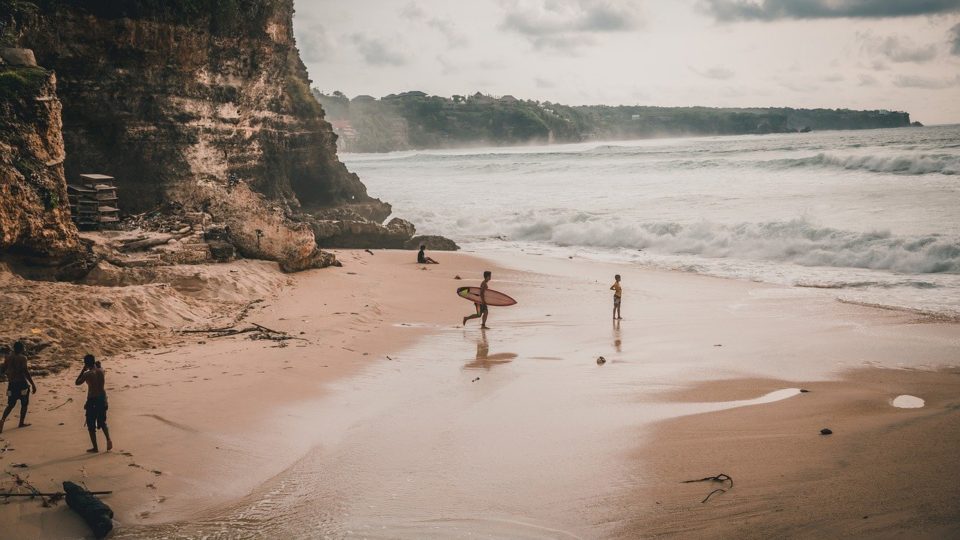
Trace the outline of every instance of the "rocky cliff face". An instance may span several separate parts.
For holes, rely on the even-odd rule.
[[[64,175],[64,146],[61,134],[61,106],[56,94],[56,78],[50,71],[37,67],[0,65],[0,254],[61,260],[77,253],[80,247],[76,229],[70,219]]]
[[[213,214],[214,219],[236,224],[238,249],[249,255],[276,258],[292,269],[327,264],[301,222],[308,214],[348,203],[364,210],[364,217],[378,224],[390,214],[390,206],[368,196],[364,185],[336,157],[335,137],[319,105],[310,94],[308,76],[296,49],[292,32],[293,0],[198,0],[191,2],[161,2],[138,0],[119,2],[39,0],[13,13],[4,32],[21,46],[32,48],[39,64],[56,71],[63,108],[63,137],[68,151],[64,165],[67,178],[92,171],[116,177],[123,211],[135,213],[172,201]],[[228,190],[231,176],[250,189]]]

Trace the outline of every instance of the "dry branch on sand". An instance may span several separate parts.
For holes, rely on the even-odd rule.
[[[250,323],[252,326],[241,328],[229,327],[206,329],[187,329],[179,331],[185,334],[199,334],[201,333],[210,334],[209,338],[216,338],[232,336],[249,333],[252,334],[249,339],[260,340],[285,341],[288,340],[302,340],[307,341],[303,338],[293,336],[286,332],[274,330],[255,323]]]
[[[734,484],[732,477],[723,473],[717,474],[719,475],[696,479],[683,481],[680,483],[694,483],[711,481],[709,482],[718,482],[722,484],[729,483],[729,487],[731,490]],[[718,488],[710,492],[700,503],[706,503],[711,497],[713,495],[717,493],[726,493],[728,489]]]

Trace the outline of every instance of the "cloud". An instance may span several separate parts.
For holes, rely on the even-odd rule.
[[[873,87],[878,85],[878,82],[876,78],[869,74],[860,74],[858,80],[859,78],[858,86],[865,87]]]
[[[440,32],[445,38],[449,47],[454,48],[462,48],[469,44],[469,39],[464,35],[460,33],[451,21],[435,17],[426,21],[427,26]]]
[[[958,24],[952,27],[950,31],[950,50],[951,54],[956,55],[960,55],[960,22]]]
[[[400,15],[404,18],[411,20],[418,20],[423,18],[427,15],[422,8],[415,2],[410,2],[403,7],[400,11]]]
[[[732,78],[736,74],[731,70],[717,66],[702,71],[690,66],[690,70],[699,75],[705,78],[717,80],[727,80]]]
[[[296,37],[296,41],[302,60],[307,63],[318,63],[329,59],[333,48],[324,27],[318,24],[311,24],[302,28],[297,28]]]
[[[501,25],[502,29],[516,33],[526,38],[538,49],[551,49],[570,50],[586,45],[595,44],[595,34],[632,31],[642,26],[639,10],[635,1],[627,0],[509,0],[503,4],[506,12]]]
[[[350,36],[350,40],[360,53],[368,64],[381,66],[386,65],[390,65],[397,66],[405,64],[408,60],[399,51],[377,38],[371,38],[359,33],[355,33]]]
[[[428,27],[438,31],[445,37],[448,47],[455,48],[462,48],[469,44],[469,39],[463,34],[459,32],[454,23],[446,19],[438,17],[428,17],[427,13],[420,5],[415,2],[410,2],[400,10],[400,16],[411,21],[424,23]]]
[[[939,79],[910,75],[899,75],[894,80],[894,85],[898,87],[905,88],[936,89],[942,89],[960,86],[960,75],[950,79]]]
[[[876,56],[882,56],[893,62],[902,63],[923,63],[934,59],[938,53],[938,44],[916,45],[908,38],[902,38],[897,36],[877,37],[867,33],[858,33],[858,38],[862,43],[861,47],[863,51]]]
[[[767,21],[785,19],[860,18],[885,18],[940,14],[960,11],[960,0],[701,0],[700,5],[701,9],[720,21],[754,20]]]
[[[549,89],[554,88],[557,86],[555,82],[551,81],[552,80],[536,77],[534,81],[537,88],[545,89]]]

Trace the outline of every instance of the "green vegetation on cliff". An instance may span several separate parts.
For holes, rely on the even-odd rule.
[[[475,145],[509,145],[530,143],[571,142],[677,136],[781,133],[828,129],[864,129],[908,126],[910,122],[908,113],[884,111],[856,111],[841,109],[664,107],[634,106],[573,106],[519,99],[509,96],[496,98],[478,93],[471,96],[438,97],[415,91],[389,95],[377,100],[365,95],[351,99],[339,92],[328,95],[313,91],[339,132],[341,146],[349,151],[376,152],[418,148],[436,148]]]

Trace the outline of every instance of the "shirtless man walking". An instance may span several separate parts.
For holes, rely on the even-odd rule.
[[[99,452],[96,433],[97,428],[101,429],[106,437],[107,451],[111,450],[113,446],[106,422],[107,411],[108,407],[105,389],[105,375],[103,369],[97,364],[94,356],[89,354],[84,357],[84,366],[76,381],[75,385],[87,384],[88,388],[87,400],[84,407],[86,412],[86,423],[93,448],[88,449],[87,453],[95,453]]]
[[[26,357],[24,353],[25,349],[23,342],[17,341],[13,347],[13,353],[6,357],[0,369],[0,374],[5,374],[8,380],[7,397],[7,404],[0,420],[0,433],[2,433],[4,423],[19,400],[21,404],[19,427],[26,427],[30,425],[25,420],[28,409],[30,389],[35,395],[37,388],[28,370]]]

